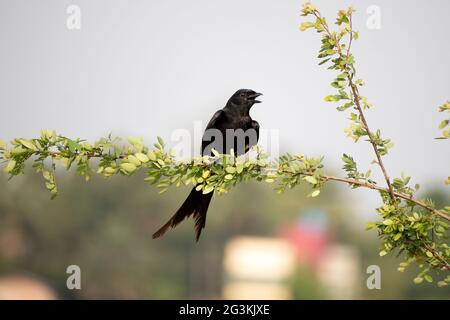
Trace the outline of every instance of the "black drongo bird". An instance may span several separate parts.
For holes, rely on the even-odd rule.
[[[259,124],[250,117],[249,112],[252,106],[260,101],[256,99],[262,94],[249,89],[241,89],[234,93],[224,108],[216,112],[208,124],[202,139],[202,155],[210,155],[212,147],[220,153],[232,153],[239,155],[246,153],[250,148],[257,143],[259,136]],[[202,191],[196,191],[194,187],[188,197],[177,211],[166,224],[153,234],[154,239],[160,237],[170,228],[174,228],[182,221],[192,215],[195,219],[196,241],[198,241],[202,230],[205,226],[207,210],[213,194],[212,192],[203,195]]]

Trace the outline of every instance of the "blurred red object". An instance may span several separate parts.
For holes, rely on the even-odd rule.
[[[300,216],[296,223],[290,224],[284,228],[281,236],[294,246],[299,262],[315,269],[321,257],[324,253],[330,241],[330,236],[328,228],[328,216],[323,211],[316,209],[309,209]]]

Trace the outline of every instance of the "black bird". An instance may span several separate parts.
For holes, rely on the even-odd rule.
[[[222,153],[231,153],[232,149],[235,155],[240,155],[245,153],[254,145],[258,142],[259,136],[259,123],[251,118],[249,112],[252,106],[256,103],[261,103],[256,98],[262,95],[262,94],[249,89],[240,89],[234,93],[228,101],[225,107],[215,113],[209,122],[202,138],[202,155],[209,155],[212,148]],[[192,215],[195,219],[196,241],[198,241],[202,230],[205,226],[207,210],[214,192],[203,194],[202,191],[196,191],[194,187],[188,197],[171,219],[152,235],[154,239],[162,236],[170,228],[174,228],[182,221]],[[212,136],[214,139],[213,143],[211,140]]]

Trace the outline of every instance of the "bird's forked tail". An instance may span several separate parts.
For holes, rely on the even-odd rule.
[[[207,210],[213,194],[213,192],[207,194],[203,194],[202,191],[196,191],[194,187],[184,202],[175,214],[171,217],[167,223],[163,225],[160,229],[153,234],[152,238],[155,239],[161,237],[169,228],[173,228],[175,227],[186,218],[189,218],[192,214],[195,220],[196,241],[198,241],[202,230],[205,226]]]

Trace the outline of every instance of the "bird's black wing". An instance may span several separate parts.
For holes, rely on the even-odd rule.
[[[250,148],[257,144],[257,143],[259,140],[259,131],[260,127],[258,122],[254,120],[252,120],[251,124],[251,128],[249,129],[252,129],[256,131],[256,138],[256,143],[254,143],[255,141],[251,141],[250,139],[247,140],[245,146],[245,152],[248,152]]]
[[[218,126],[216,125],[219,119],[222,119],[223,115],[224,117],[225,111],[223,109],[216,111],[216,112],[210,120],[206,128],[206,129],[215,128]]]
[[[257,137],[257,143],[259,140],[259,133],[260,127],[258,122],[254,120],[252,120],[252,128],[256,131]]]
[[[221,109],[216,112],[211,119],[208,124],[205,130],[205,131],[209,129],[216,129],[221,130],[221,128],[220,124],[224,121],[225,111]],[[205,148],[212,142],[208,139],[209,140],[205,139],[205,135],[204,134],[202,141],[202,145],[201,152],[203,156],[204,152]]]

